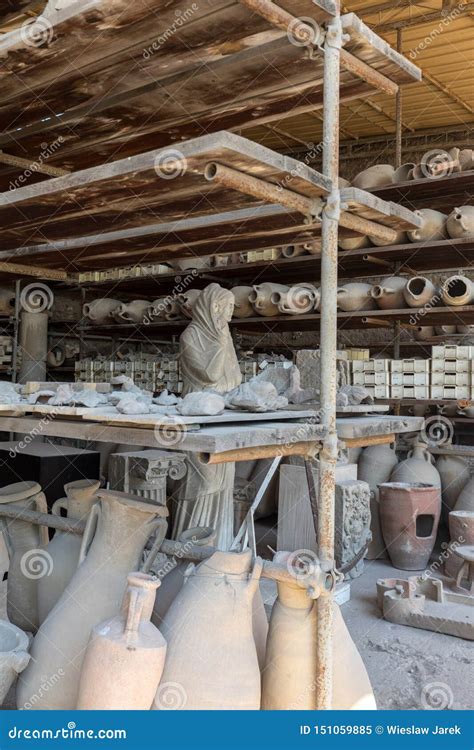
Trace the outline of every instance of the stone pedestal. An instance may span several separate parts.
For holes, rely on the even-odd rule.
[[[165,505],[167,499],[166,488],[167,478],[175,480],[183,478],[186,472],[186,463],[185,454],[158,450],[145,450],[135,452],[112,454],[109,461],[109,480],[111,489],[130,493],[138,496],[149,502],[155,503],[159,505]]]

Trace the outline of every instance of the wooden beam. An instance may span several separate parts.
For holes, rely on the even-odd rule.
[[[33,159],[28,159],[5,153],[3,150],[0,150],[0,162],[13,167],[17,167],[26,171],[36,172],[42,174],[52,177],[58,177],[70,174],[71,171],[45,164],[44,162]]]
[[[397,122],[397,118],[393,116],[387,112],[379,105],[373,102],[368,99],[366,99],[364,103],[366,104],[375,111],[376,111],[395,123]],[[402,126],[407,130],[411,132],[415,132],[414,128],[411,127],[406,123],[402,121]]]
[[[68,275],[64,270],[51,269],[8,262],[0,261],[0,273],[10,273],[16,275],[20,275],[29,276],[51,280],[65,281],[68,280]]]

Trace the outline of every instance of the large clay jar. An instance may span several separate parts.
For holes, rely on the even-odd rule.
[[[439,336],[454,335],[457,331],[457,327],[455,326],[443,325],[445,326],[435,326],[435,334]]]
[[[307,591],[296,584],[278,582],[278,596],[273,606],[270,621],[265,668],[262,675],[262,710],[315,710],[317,698],[316,657],[316,640],[317,614],[315,601],[308,597]],[[376,708],[374,696],[365,667],[345,624],[338,605],[334,602],[333,633],[333,699],[331,708],[335,710],[368,710]],[[286,565],[290,553],[278,552],[273,561]]]
[[[392,472],[398,461],[395,450],[394,445],[381,444],[364,448],[359,458],[357,478],[368,483],[371,491],[370,498],[371,524],[372,539],[369,545],[366,557],[370,559],[385,558],[386,554],[380,523],[379,508],[379,485],[388,481]]]
[[[252,291],[249,296],[249,299],[256,313],[263,316],[274,316],[279,314],[278,305],[272,301],[272,295],[277,292],[283,293],[288,291],[289,287],[284,285],[267,282],[252,286]]]
[[[242,318],[250,317],[254,315],[254,308],[250,302],[249,297],[253,290],[252,286],[236,286],[230,290],[234,296],[235,300],[233,315],[233,317]]]
[[[404,163],[399,167],[395,170],[392,176],[392,182],[395,184],[413,179],[413,170],[417,165],[414,163]]]
[[[443,511],[444,515],[452,511],[461,492],[469,480],[470,476],[469,465],[469,461],[461,456],[451,455],[440,455],[436,462],[436,468],[439,473],[441,480]]]
[[[163,315],[165,319],[169,321],[178,320],[184,317],[180,305],[180,301],[178,296],[173,297],[169,296],[164,303],[164,311]]]
[[[163,507],[139,501],[124,493],[101,490],[98,494],[100,502],[93,506],[86,525],[80,555],[79,567],[59,600],[39,630],[33,642],[31,651],[32,661],[24,673],[17,692],[18,706],[33,702],[31,697],[41,695],[33,707],[39,709],[73,710],[77,703],[79,678],[85,651],[92,627],[115,615],[120,606],[128,575],[132,571],[138,569],[145,545],[151,534],[164,519],[156,519],[167,511]],[[44,675],[62,674],[61,680],[50,686],[47,692],[40,690]]]
[[[346,250],[352,250],[369,247],[370,246],[370,242],[368,237],[363,235],[358,235],[354,237],[348,237],[346,238],[342,237],[338,239],[338,244],[341,249]]]
[[[308,313],[315,309],[315,305],[320,301],[319,293],[315,287],[311,287],[309,284],[305,286],[301,285],[295,285],[291,287],[285,292],[273,292],[271,299],[272,303],[277,305],[279,313],[295,315]]]
[[[41,577],[38,582],[38,600],[39,622],[42,623],[59,599],[77,569],[82,541],[82,535],[57,530],[53,538],[46,547],[46,551],[51,559],[51,571],[49,575]],[[51,508],[51,514],[60,515],[62,509],[70,520],[79,520],[85,522],[92,507],[97,498],[96,494],[100,486],[100,481],[86,479],[71,482],[65,485],[66,497],[56,501]]]
[[[372,285],[360,282],[351,282],[337,289],[337,304],[340,309],[347,312],[354,311],[375,309],[376,305],[375,300],[371,297]]]
[[[435,330],[433,326],[419,326],[414,329],[414,337],[416,341],[421,341],[432,338],[435,334]]]
[[[113,318],[119,322],[142,324],[146,315],[150,302],[147,300],[134,300],[128,303],[121,303],[113,312]]]
[[[163,296],[156,299],[148,306],[144,319],[145,322],[152,322],[165,319],[165,315],[167,307],[168,297]]]
[[[106,297],[97,299],[83,305],[83,316],[89,319],[92,324],[97,325],[101,325],[114,322],[113,313],[120,305],[120,300]]]
[[[474,511],[474,475],[466,484],[458,497],[456,504],[454,508],[455,511]]]
[[[353,186],[364,190],[368,190],[383,186],[392,183],[395,170],[393,166],[388,164],[377,164],[358,173],[352,181]]]
[[[441,508],[439,490],[431,485],[420,482],[391,482],[380,485],[380,514],[383,537],[391,560],[395,567],[402,570],[421,570],[426,568],[435,543]]]
[[[455,554],[455,550],[458,546],[465,545],[474,545],[474,511],[459,510],[449,513],[449,521],[450,543],[445,553],[446,557],[444,565],[445,574],[456,580],[459,570],[463,563],[462,559]]]
[[[468,335],[474,335],[474,325],[463,325],[461,326],[457,326],[456,329],[457,333]]]
[[[306,249],[304,245],[288,245],[282,248],[282,257],[287,258],[297,257],[306,253]]]
[[[130,573],[122,605],[121,613],[93,628],[84,659],[80,679],[77,710],[150,710],[164,667],[166,652],[166,642],[158,629],[150,621],[156,591],[160,584],[159,580],[142,572]]]
[[[406,231],[398,231],[396,234],[396,237],[392,242],[385,240],[380,239],[375,237],[369,236],[370,241],[373,245],[378,246],[396,245],[405,244],[408,242],[408,237]]]
[[[469,206],[456,207],[447,218],[446,226],[449,236],[454,239],[469,238],[474,238],[474,206]]]
[[[422,307],[428,305],[435,306],[440,300],[439,291],[435,286],[428,278],[421,276],[416,276],[407,280],[403,293],[406,303],[409,307],[416,308]]]
[[[428,450],[426,445],[420,442],[415,444],[412,450],[408,454],[407,459],[401,462],[395,467],[390,476],[390,482],[401,483],[422,483],[431,485],[441,490],[441,479],[439,473],[434,465],[434,461],[433,457]],[[439,497],[441,492],[438,492]]]
[[[30,657],[28,653],[29,641],[28,636],[22,630],[6,620],[0,620],[0,705],[2,705],[12,684],[17,677],[26,667],[30,661]]]
[[[14,312],[15,306],[15,294],[13,289],[6,288],[2,287],[0,290],[0,315],[7,317],[11,316]]]
[[[7,611],[9,620],[22,630],[35,632],[39,625],[38,600],[38,580],[51,572],[51,560],[40,547],[45,546],[48,541],[48,533],[46,527],[40,527],[30,522],[14,518],[4,522],[2,530],[10,557],[7,586]],[[0,489],[0,503],[14,504],[20,510],[30,510],[47,513],[47,502],[40,485],[32,481],[27,481],[9,485]]]
[[[442,299],[446,305],[456,306],[472,304],[470,303],[474,301],[474,284],[470,279],[462,275],[455,275],[448,278],[443,284],[441,290]]]
[[[381,309],[397,309],[406,307],[406,302],[404,292],[407,281],[405,278],[393,276],[383,279],[381,283],[372,287],[371,294],[377,305]]]
[[[190,289],[185,292],[181,294],[179,294],[178,299],[179,308],[182,315],[187,318],[192,319],[192,310],[195,303],[197,299],[201,293],[201,289]]]
[[[408,231],[408,236],[411,242],[419,242],[428,240],[433,241],[442,240],[447,238],[446,222],[447,216],[443,213],[433,209],[419,209],[414,213],[422,218],[422,226]]]
[[[161,683],[158,688],[153,707],[159,711],[167,708],[169,685],[179,693],[176,708],[191,710],[213,709],[226,710],[258,710],[260,706],[260,673],[252,626],[252,602],[259,584],[262,564],[258,557],[252,572],[252,554],[249,549],[241,553],[217,552],[193,571],[165,616],[161,630],[168,644],[168,653]]]

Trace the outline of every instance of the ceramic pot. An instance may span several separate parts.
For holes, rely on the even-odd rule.
[[[414,331],[414,336],[415,340],[421,341],[432,338],[435,334],[435,330],[433,326],[417,326]]]
[[[408,236],[411,242],[419,242],[429,240],[433,241],[447,239],[446,223],[447,215],[436,210],[430,209],[420,209],[413,212],[422,218],[422,226],[418,228],[408,231]]]
[[[431,485],[420,482],[409,483],[405,482],[392,482],[379,485],[380,499],[380,514],[383,537],[392,563],[396,568],[404,570],[423,570],[427,565],[435,543],[441,508],[439,490]]]
[[[278,596],[273,606],[271,614],[265,668],[262,675],[262,710],[315,710],[317,697],[316,664],[316,643],[317,615],[315,601],[309,598],[305,589],[296,584],[277,582]],[[344,623],[338,605],[334,603],[333,622],[333,697],[331,710],[368,710],[376,708],[374,696],[365,667]],[[287,564],[289,552],[278,552],[273,560],[277,563]],[[347,679],[349,673],[352,679]]]
[[[470,279],[462,275],[453,275],[445,281],[441,289],[441,293],[443,301],[446,305],[450,306],[470,305],[474,300],[474,284]]]
[[[251,286],[236,286],[230,290],[234,296],[235,300],[233,315],[233,317],[242,318],[250,317],[254,315],[254,309],[249,299],[249,296],[253,291]]]
[[[33,696],[41,695],[34,708],[40,709],[73,710],[77,703],[80,670],[91,630],[94,626],[115,615],[120,606],[128,574],[139,567],[145,545],[151,534],[163,522],[164,509],[156,505],[139,501],[124,493],[101,490],[98,494],[99,502],[95,504],[86,524],[81,549],[78,568],[61,597],[39,630],[33,642],[31,651],[32,661],[25,671],[17,692],[19,706],[30,703]],[[45,693],[38,692],[44,675],[55,674],[63,670],[63,677]]]
[[[459,409],[457,413],[461,416],[465,417],[469,419],[474,419],[474,405],[472,406],[467,406],[462,409]]]
[[[258,710],[260,706],[260,673],[252,627],[252,601],[259,585],[262,563],[258,557],[252,570],[252,553],[248,549],[241,553],[217,552],[194,569],[165,616],[161,630],[168,644],[168,653],[161,683],[157,691],[153,707],[157,710],[166,709],[166,693],[168,684],[178,685],[181,701],[175,708],[191,710],[214,709],[225,710]]]
[[[38,600],[39,622],[42,623],[59,599],[77,569],[82,541],[82,535],[57,530],[53,538],[45,548],[52,561],[50,575],[41,577],[38,581]],[[67,497],[57,500],[53,505],[50,512],[54,515],[61,515],[61,510],[65,511],[68,519],[86,521],[93,504],[97,499],[97,492],[100,486],[100,481],[84,479],[71,482],[65,485]]]
[[[120,614],[94,627],[86,651],[81,672],[77,709],[82,710],[150,710],[164,667],[166,652],[166,642],[158,629],[150,621],[156,591],[160,584],[159,580],[140,572],[129,574]]]
[[[461,149],[458,157],[461,168],[462,171],[466,171],[474,169],[474,149]]]
[[[320,299],[319,292],[314,286],[308,285],[294,285],[285,292],[274,292],[271,297],[271,302],[277,305],[279,313],[295,315],[308,313],[315,309],[315,305],[319,305]]]
[[[406,303],[409,307],[418,308],[428,305],[435,306],[440,300],[439,292],[435,286],[428,278],[421,276],[416,276],[407,280],[406,285],[403,292]]]
[[[363,235],[359,235],[355,237],[343,237],[338,239],[338,244],[341,249],[346,250],[353,250],[368,247],[370,246],[370,242],[368,237]]]
[[[178,300],[179,308],[182,315],[187,318],[192,319],[192,310],[195,303],[198,297],[200,296],[201,290],[197,289],[190,289],[185,292],[179,295]]]
[[[14,681],[17,677],[26,667],[31,659],[28,653],[29,641],[27,634],[11,623],[6,620],[0,620],[0,705],[2,705]]]
[[[369,237],[371,243],[376,246],[399,245],[408,243],[408,237],[406,231],[397,232],[395,240],[391,242],[370,236]]]
[[[60,345],[56,345],[50,349],[47,354],[47,363],[49,367],[53,368],[57,367],[61,367],[64,363],[66,359],[66,351],[64,346]]]
[[[447,516],[448,512],[453,510],[460,494],[470,477],[469,462],[461,456],[449,455],[440,455],[436,462],[436,467],[441,479],[441,483],[443,507],[443,515]]]
[[[106,297],[97,299],[83,305],[83,316],[89,319],[92,324],[97,325],[101,325],[113,322],[113,313],[121,304],[120,300]]]
[[[11,289],[2,287],[0,290],[0,315],[6,317],[10,317],[14,313],[15,305],[15,292]]]
[[[399,309],[407,306],[404,294],[405,286],[406,288],[407,278],[393,276],[385,278],[379,285],[372,286],[371,295],[380,309]]]
[[[187,258],[182,258],[166,262],[174,269],[183,271],[187,270],[211,268],[212,262],[211,256],[202,256],[200,257],[194,256]]]
[[[457,326],[456,328],[456,332],[461,334],[470,335],[474,335],[474,325],[465,325],[461,326]]]
[[[359,458],[357,478],[368,483],[370,488],[370,503],[372,540],[369,545],[366,557],[370,559],[385,558],[386,554],[380,523],[379,508],[379,494],[378,485],[387,482],[394,468],[399,462],[393,445],[384,444],[364,448]]]
[[[457,326],[452,326],[446,325],[444,326],[435,326],[435,334],[441,336],[451,335],[455,334],[457,330]]]
[[[360,282],[352,282],[338,288],[337,293],[337,304],[340,309],[347,312],[353,311],[374,309],[376,306],[376,301],[371,297],[372,285]]]
[[[113,312],[113,318],[119,322],[134,323],[139,324],[143,323],[143,320],[147,313],[150,304],[148,300],[135,300],[129,303],[121,303]]]
[[[289,287],[284,285],[267,282],[258,285],[254,285],[250,294],[249,295],[249,300],[257,314],[264,316],[274,316],[279,314],[278,305],[272,302],[272,295],[278,292],[283,293],[289,291]]]
[[[182,319],[183,315],[181,311],[179,297],[170,295],[166,299],[164,303],[164,311],[163,315],[164,319],[170,321]]]
[[[458,497],[456,504],[454,508],[455,511],[474,511],[474,475],[467,483],[462,490]]]
[[[167,303],[169,298],[165,295],[154,300],[149,306],[144,317],[144,321],[150,322],[158,320],[164,320],[167,307]]]
[[[413,179],[413,171],[416,166],[416,163],[407,163],[403,164],[395,170],[392,176],[392,182],[397,183],[404,182]]]
[[[431,485],[441,490],[441,478],[434,464],[434,460],[424,443],[416,443],[413,449],[408,454],[407,459],[401,462],[395,467],[390,476],[390,482],[411,484],[416,483],[421,483]]]
[[[298,257],[305,254],[306,250],[304,245],[288,245],[282,248],[282,256],[286,258]]]
[[[455,553],[455,549],[459,546],[467,544],[474,545],[474,511],[459,510],[449,513],[449,521],[450,543],[446,551],[447,556],[445,560],[444,566],[445,574],[454,579],[455,579],[463,562]]]
[[[454,239],[461,238],[474,238],[474,206],[467,205],[459,208],[455,208],[448,216],[446,224],[447,231],[450,237]]]
[[[48,543],[48,529],[19,519],[3,519],[2,530],[10,559],[9,563],[7,587],[7,611],[9,620],[18,627],[28,632],[35,632],[39,625],[38,600],[38,582],[41,577],[46,576],[51,572],[51,561],[40,547]],[[27,481],[9,485],[0,489],[0,503],[14,504],[20,509],[32,510],[47,513],[47,502],[40,485],[32,481]]]
[[[453,401],[453,402],[448,404],[444,404],[439,410],[439,413],[445,416],[457,416],[458,409],[458,405],[457,401]]]
[[[368,190],[383,186],[392,183],[395,170],[393,166],[388,164],[377,164],[358,173],[352,182],[353,186],[364,190]]]

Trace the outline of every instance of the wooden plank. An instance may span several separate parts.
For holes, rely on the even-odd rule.
[[[30,265],[21,264],[9,262],[0,262],[0,273],[11,274],[18,276],[29,276],[51,280],[60,281],[65,281],[69,278],[67,272],[57,269],[51,269]]]
[[[367,191],[352,187],[341,189],[341,203],[347,204],[349,210],[364,218],[375,221],[385,225],[400,229],[412,229],[421,226],[422,220],[412,211],[403,206],[390,201],[384,201]]]
[[[105,421],[109,424],[120,424],[124,422],[149,427],[153,427],[162,422],[166,427],[176,425],[178,429],[184,425],[209,425],[225,423],[235,425],[255,422],[303,419],[313,419],[317,418],[317,412],[313,409],[294,410],[288,409],[261,413],[243,412],[232,410],[225,410],[223,414],[211,416],[200,415],[196,416],[182,416],[175,410],[170,410],[163,414],[135,415],[114,414],[112,419],[110,415],[100,413],[100,407],[83,415],[93,421]],[[382,407],[384,411],[388,407]]]
[[[423,418],[419,417],[374,416],[368,416],[364,417],[346,417],[337,419],[336,424],[338,437],[343,440],[361,438],[365,439],[419,431],[422,427],[424,422]]]

